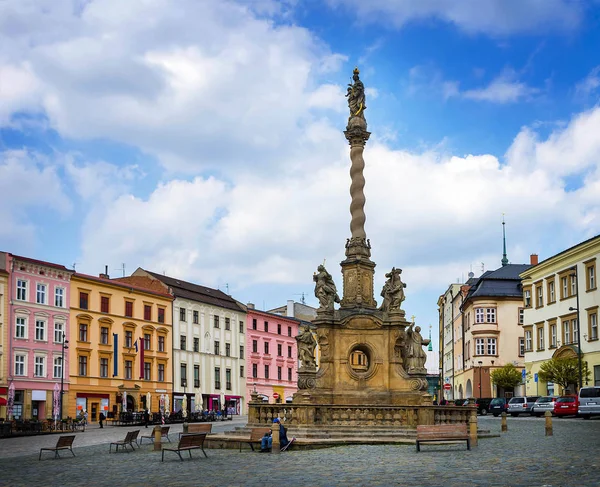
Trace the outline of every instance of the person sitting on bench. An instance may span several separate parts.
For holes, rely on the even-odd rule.
[[[279,418],[275,418],[273,423],[276,423],[279,430],[280,448],[282,449],[288,445],[289,441],[287,437],[287,432],[285,427],[281,427]],[[272,429],[271,432],[265,434],[261,441],[261,448],[260,452],[267,452],[271,450],[272,446]]]

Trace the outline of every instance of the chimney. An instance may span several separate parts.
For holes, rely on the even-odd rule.
[[[246,306],[247,306],[248,309],[255,309],[255,307],[254,303],[252,303],[248,302]]]
[[[287,311],[286,316],[290,317],[294,317],[295,316],[294,311],[294,301],[292,300],[287,300]]]
[[[531,254],[530,257],[530,263],[533,267],[534,266],[538,264],[538,254]]]
[[[105,273],[100,273],[99,276],[101,278],[108,279],[110,278],[108,272],[108,265],[106,265],[105,268]]]

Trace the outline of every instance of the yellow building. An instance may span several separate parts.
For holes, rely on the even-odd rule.
[[[570,384],[567,392],[557,385],[536,380],[541,364],[552,358],[560,357],[581,359],[581,365],[583,384],[600,385],[600,343],[598,329],[598,319],[600,296],[597,285],[597,261],[600,257],[600,236],[596,236],[548,258],[522,273],[524,310],[523,343],[527,374],[527,395],[553,395],[576,392],[578,384]],[[587,381],[585,375],[586,366],[590,373]]]
[[[158,413],[160,394],[172,394],[172,296],[166,293],[162,286],[144,288],[111,280],[105,275],[96,277],[75,273],[71,280],[70,306],[71,319],[69,353],[70,388],[64,408],[66,415],[73,417],[87,411],[89,421],[96,421],[101,411],[108,417],[117,416],[122,410],[122,397],[126,393],[127,411],[140,411],[147,408],[146,395],[151,394],[150,410]]]

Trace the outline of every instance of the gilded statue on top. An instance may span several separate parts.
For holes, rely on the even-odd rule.
[[[366,108],[365,91],[364,84],[360,81],[358,68],[355,68],[353,72],[353,84],[348,84],[346,97],[348,98],[348,102],[350,113],[350,118],[355,117],[359,117],[365,120],[364,111]]]

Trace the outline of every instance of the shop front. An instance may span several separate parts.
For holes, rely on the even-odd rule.
[[[110,394],[94,393],[76,393],[76,411],[77,417],[79,417],[86,412],[88,413],[88,421],[94,422],[98,421],[100,412],[104,413],[105,417],[109,417],[110,398]]]
[[[242,406],[242,397],[233,395],[225,395],[225,406],[228,415],[237,415],[241,414]]]

